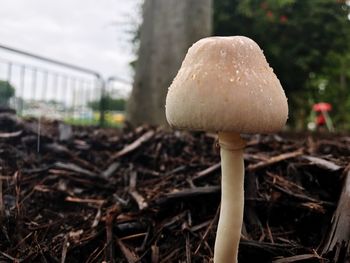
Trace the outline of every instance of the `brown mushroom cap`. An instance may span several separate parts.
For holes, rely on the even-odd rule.
[[[190,48],[175,79],[169,88],[166,100],[166,116],[170,126],[182,129],[213,131],[223,131],[245,133],[260,133],[275,132],[281,130],[285,124],[288,117],[288,106],[286,96],[278,79],[270,67],[260,47],[251,39],[241,36],[231,37],[212,37],[201,39]]]

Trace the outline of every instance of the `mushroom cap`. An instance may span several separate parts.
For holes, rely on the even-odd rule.
[[[278,79],[269,65],[260,47],[251,39],[241,36],[234,36],[230,37],[210,37],[199,40],[190,47],[181,67],[168,90],[166,101],[166,117],[170,126],[181,129],[246,133],[266,133],[280,131],[285,124],[288,117],[288,104],[284,91]]]

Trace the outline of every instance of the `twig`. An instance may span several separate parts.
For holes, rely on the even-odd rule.
[[[163,258],[160,262],[161,263],[165,263],[172,262],[174,261],[170,259],[176,254],[184,248],[178,248],[176,249],[172,250],[169,254],[164,257]]]
[[[278,190],[284,193],[296,198],[300,200],[311,202],[318,204],[325,205],[334,206],[334,203],[326,201],[319,200],[308,196],[304,194],[296,193],[293,192],[288,189],[286,189],[280,186],[273,184],[272,186]]]
[[[95,251],[93,251],[93,252],[89,257],[86,262],[87,263],[97,262],[97,260],[96,259],[101,255],[104,250],[105,252],[106,244],[103,248],[99,249],[100,248],[95,249]]]
[[[305,189],[305,188],[281,176],[272,173],[267,171],[266,174],[268,176],[272,178],[274,182],[274,184],[277,184],[281,186],[287,186],[291,188],[293,188],[299,191],[304,191]]]
[[[304,255],[299,255],[283,258],[277,259],[271,262],[274,263],[289,263],[301,261],[314,259],[325,260],[319,256],[315,254],[302,254]],[[322,262],[324,261],[320,261],[318,262]]]
[[[17,218],[20,219],[21,219],[20,207],[21,205],[20,198],[21,194],[20,183],[20,175],[21,175],[19,171],[16,171],[13,177],[14,182],[15,186],[16,198],[16,204]],[[19,221],[20,220],[16,221],[19,222]]]
[[[113,206],[112,208],[108,209],[106,219],[106,262],[114,263],[115,253],[115,248],[113,240],[113,222],[118,212],[119,213],[120,212],[120,208],[117,206]]]
[[[152,245],[151,248],[151,257],[152,263],[158,263],[159,261],[159,247],[156,245]]]
[[[135,150],[144,143],[152,138],[155,133],[155,131],[151,130],[144,134],[132,143],[128,145],[127,144],[124,148],[113,155],[110,160],[113,161],[114,161],[120,157],[125,155]]]
[[[13,251],[16,251],[28,238],[32,236],[34,232],[30,232],[27,236],[23,238],[13,247]]]
[[[104,170],[101,174],[104,178],[108,178],[119,168],[120,164],[121,163],[115,162],[112,163],[112,164],[108,166],[106,170]]]
[[[101,214],[102,216],[101,210],[102,204],[100,207],[99,205],[97,212],[93,221],[91,225],[92,228],[96,227],[99,223],[101,219]]]
[[[68,234],[66,234],[64,238],[63,244],[62,247],[61,259],[61,263],[65,263],[66,259],[67,251],[69,245],[68,240]]]
[[[296,249],[305,249],[303,246],[295,244],[286,244],[276,243],[272,244],[272,243],[263,242],[252,240],[247,240],[241,239],[240,242],[240,247],[246,249],[257,252],[262,251],[266,252],[264,253],[269,253],[276,256],[279,255],[288,253],[291,257],[293,254],[293,250]]]
[[[342,167],[334,163],[318,157],[308,156],[302,156],[302,158],[307,160],[319,167],[323,169],[329,170],[332,171],[337,171],[341,169]]]
[[[221,162],[220,162],[218,163],[217,163],[207,168],[206,169],[199,172],[192,178],[192,180],[196,180],[201,179],[214,172],[220,168],[221,166]]]
[[[129,194],[131,195],[138,205],[140,211],[148,207],[148,204],[145,199],[136,189],[137,173],[135,172],[130,174],[129,190]]]
[[[268,221],[266,224],[266,228],[267,230],[268,236],[272,244],[274,244],[275,243],[273,237],[271,230],[269,226],[269,225]]]
[[[21,130],[19,131],[7,133],[0,133],[0,137],[1,139],[5,139],[18,137],[24,132]]]
[[[212,220],[208,220],[208,221],[203,222],[197,225],[191,227],[190,230],[191,232],[195,232],[207,226],[211,223]]]
[[[247,167],[247,171],[252,172],[253,172],[271,165],[288,159],[297,157],[302,155],[303,153],[303,151],[299,149],[298,150],[293,152],[281,154],[270,158],[266,161],[262,161],[255,164],[252,164]]]
[[[187,198],[211,194],[215,194],[220,193],[220,186],[207,186],[203,187],[199,187],[177,191],[179,192],[168,193],[164,195],[155,201],[156,204],[161,205],[171,201],[181,200]]]
[[[71,197],[69,196],[65,198],[65,201],[79,203],[91,204],[100,206],[104,204],[105,202],[105,200],[95,199],[88,199],[90,198],[83,199],[75,197]]]
[[[151,227],[149,226],[148,225],[147,230],[145,233],[144,238],[140,247],[137,248],[136,251],[144,251],[146,246],[151,234]]]
[[[54,165],[55,168],[67,170],[80,174],[82,174],[92,178],[99,178],[104,179],[104,178],[97,175],[97,174],[85,169],[80,167],[77,165],[72,163],[68,163],[56,162]]]
[[[4,252],[0,251],[0,254],[9,259],[13,262],[22,262],[23,260],[15,258],[11,256]]]
[[[0,225],[2,225],[2,221],[4,213],[4,209],[3,194],[3,184],[1,178],[0,181]]]
[[[220,212],[220,204],[213,219],[209,225],[208,226],[203,236],[194,253],[194,255],[198,255],[196,254],[200,251],[199,250],[206,238],[209,233],[209,232],[212,228],[214,224],[218,220]]]
[[[186,246],[186,263],[191,263],[191,249],[190,242],[189,231],[186,231],[185,236],[186,243],[185,248]]]
[[[139,258],[134,251],[133,251],[124,245],[124,244],[121,240],[117,238],[116,242],[119,247],[121,251],[128,263],[135,263],[139,261]]]
[[[61,144],[55,143],[50,143],[42,145],[48,151],[62,155],[65,155],[70,158],[68,159],[72,162],[78,163],[80,165],[91,170],[92,171],[100,172],[98,168],[92,165],[91,162],[89,162],[80,158],[72,153],[67,147]]]

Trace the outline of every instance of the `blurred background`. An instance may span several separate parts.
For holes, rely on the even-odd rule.
[[[350,1],[340,0],[313,0],[308,1],[286,0],[112,0],[99,1],[87,0],[63,1],[27,0],[2,0],[0,12],[0,108],[14,108],[18,115],[62,120],[70,124],[85,125],[106,125],[119,127],[126,121],[133,125],[148,123],[154,125],[166,125],[164,106],[167,89],[176,74],[189,47],[201,38],[213,35],[243,35],[254,39],[264,51],[265,56],[279,78],[289,98],[290,117],[288,123],[288,130],[320,130],[341,132],[350,130]]]

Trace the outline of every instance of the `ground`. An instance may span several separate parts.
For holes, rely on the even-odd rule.
[[[0,113],[0,262],[210,262],[213,256],[213,247],[220,203],[220,159],[215,134],[179,132],[144,126],[133,129],[101,129],[90,127],[69,127],[56,122],[43,120],[40,124],[35,120],[21,120],[11,113]],[[239,262],[328,262],[349,262],[349,239],[344,241],[343,245],[332,245],[330,241],[335,238],[332,220],[339,208],[344,181],[347,177],[350,160],[350,137],[346,135],[324,134],[289,134],[243,136],[248,141],[244,157],[246,166],[245,187],[245,214],[240,246]]]

